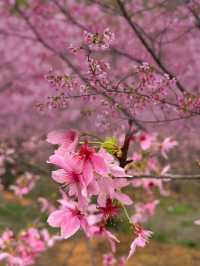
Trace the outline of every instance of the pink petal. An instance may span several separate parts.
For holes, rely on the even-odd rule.
[[[120,188],[128,186],[130,182],[126,179],[124,178],[118,178],[120,179],[116,179],[114,180],[115,188]]]
[[[136,239],[132,242],[130,249],[129,256],[128,254],[127,261],[135,252],[137,244]]]
[[[142,236],[138,236],[138,238],[136,238],[137,246],[141,247],[145,247],[145,246],[147,242]]]
[[[109,231],[107,230],[105,230],[105,232],[108,237],[109,238],[113,240],[118,243],[120,243],[119,239],[113,234]]]
[[[65,149],[68,150],[68,149],[70,150],[74,148],[77,143],[78,139],[78,135],[77,131],[73,130],[69,130],[68,132],[64,132],[54,131],[48,134],[47,138],[47,142],[52,143],[50,144],[55,144],[64,145]]]
[[[122,203],[126,205],[131,205],[133,202],[129,196],[125,194],[120,192],[116,192],[114,197]]]
[[[91,160],[93,164],[93,166],[96,172],[101,175],[106,176],[108,175],[108,169],[105,162],[103,158],[97,154],[93,154],[91,158]]]
[[[47,142],[53,144],[61,144],[63,143],[65,138],[65,134],[64,132],[54,131],[52,132],[50,132],[47,136]]]
[[[101,192],[98,196],[97,203],[98,201],[98,205],[103,206],[107,205],[106,204],[107,197],[105,193]]]
[[[119,166],[115,164],[111,164],[110,167],[110,171],[113,176],[118,177],[123,177],[127,176],[124,169]]]
[[[93,182],[90,183],[87,189],[90,195],[92,194],[93,195],[97,195],[99,191],[99,188],[98,184],[94,179]]]
[[[91,163],[88,161],[87,160],[84,164],[83,168],[83,172],[84,182],[86,186],[93,180],[93,169]]]
[[[60,226],[63,221],[64,218],[66,220],[69,216],[69,212],[66,211],[68,210],[57,210],[53,212],[52,212],[48,218],[47,223],[48,221],[48,224],[52,227],[60,227]]]
[[[52,164],[54,164],[64,169],[66,168],[66,160],[64,159],[65,158],[57,154],[55,154],[49,157],[49,161],[48,162]]]
[[[69,181],[67,177],[67,174],[65,170],[61,169],[54,171],[52,171],[52,179],[57,182],[60,183],[64,183]]]
[[[61,236],[66,239],[70,237],[76,233],[80,228],[80,222],[78,218],[74,217],[71,216],[68,220],[63,222],[61,226]]]

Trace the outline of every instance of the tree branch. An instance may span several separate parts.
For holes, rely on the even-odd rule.
[[[154,175],[138,175],[123,177],[130,180],[139,179],[155,179],[164,180],[169,181],[167,180],[174,181],[192,181],[199,180],[200,182],[200,174],[194,175],[191,174],[191,175],[172,174],[168,174],[166,175],[162,175],[158,176]]]
[[[28,17],[24,15],[24,13],[18,8],[20,7],[16,7],[16,9],[29,27],[31,29],[35,36],[42,45],[47,49],[58,56],[60,58],[71,68],[73,72],[77,74],[77,75],[86,85],[88,84],[88,80],[85,77],[79,70],[63,53],[59,52],[54,48],[47,43],[45,41],[40,34],[35,28],[28,18]],[[128,121],[132,121],[140,130],[146,131],[145,127],[137,121],[138,120],[134,117],[132,115],[128,110],[113,98],[106,93],[105,91],[101,91],[101,96],[105,98],[109,102],[113,105],[117,107],[116,109],[121,112],[125,116]],[[100,93],[99,92],[94,86],[90,85],[90,86],[96,93]]]
[[[158,57],[154,51],[149,45],[148,43],[138,29],[138,28],[134,22],[132,20],[128,14],[128,13],[124,5],[121,0],[117,0],[117,2],[121,11],[122,14],[136,35],[148,52],[152,57],[157,64],[164,72],[168,74],[170,78],[175,78],[176,80],[177,86],[180,91],[184,93],[185,89],[178,79],[171,73],[161,61]]]

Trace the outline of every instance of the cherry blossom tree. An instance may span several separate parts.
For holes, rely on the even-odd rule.
[[[81,229],[88,238],[99,237],[110,242],[111,249],[103,258],[104,265],[125,265],[127,260],[133,255],[137,247],[145,247],[153,233],[142,225],[154,214],[159,203],[155,192],[158,190],[162,196],[168,196],[171,192],[166,188],[170,180],[200,179],[199,175],[174,174],[171,170],[170,159],[171,150],[184,146],[183,139],[198,131],[198,122],[200,111],[199,78],[197,74],[199,70],[199,50],[200,6],[198,1],[168,1],[164,0],[144,1],[126,1],[118,0],[114,1],[38,0],[5,0],[0,5],[0,39],[1,64],[0,93],[2,138],[5,142],[14,136],[14,146],[24,143],[16,151],[24,153],[33,146],[34,154],[37,158],[39,141],[49,132],[47,142],[56,146],[54,153],[50,156],[47,162],[56,168],[52,171],[52,179],[57,185],[61,195],[58,207],[53,205],[45,198],[38,199],[41,204],[41,211],[49,214],[47,222],[52,227],[60,228],[61,235],[49,236],[48,231],[41,231],[37,228],[30,228],[16,237],[12,231],[6,230],[1,237],[0,248],[0,260],[7,261],[8,265],[32,265],[38,255],[60,238],[67,239]],[[108,228],[109,221],[121,216],[125,217],[136,236],[130,246],[130,252],[125,257],[115,258],[116,248],[120,243],[120,239]],[[39,177],[28,172],[19,175],[15,183],[10,186],[17,196],[23,197],[34,188]],[[0,176],[6,172],[6,162],[14,160],[8,149],[3,149],[0,155]],[[144,202],[135,202],[133,198],[134,192],[141,187],[144,195]],[[13,254],[8,252],[10,245],[15,247]],[[30,250],[26,250],[26,242],[30,242]],[[184,135],[175,139],[184,130]],[[193,132],[188,131],[192,126]]]

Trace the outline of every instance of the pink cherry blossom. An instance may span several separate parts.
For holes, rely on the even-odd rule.
[[[45,242],[47,247],[53,247],[56,242],[61,240],[64,238],[60,237],[62,236],[56,235],[51,236],[46,228],[41,230],[41,235]]]
[[[40,197],[39,196],[38,201],[40,204],[41,205],[40,210],[43,214],[45,212],[49,213],[53,212],[55,210],[55,206],[46,198],[42,197]]]
[[[129,254],[127,259],[128,259],[135,253],[136,247],[145,247],[148,242],[149,242],[149,238],[152,236],[153,232],[148,230],[146,230],[139,226],[137,226],[135,230],[136,236],[136,237],[132,243],[131,245]]]
[[[0,239],[1,240],[0,249],[0,261],[6,262],[6,265],[13,266],[25,266],[34,265],[38,256],[48,248],[48,247],[54,245],[55,241],[60,240],[57,235],[51,237],[46,229],[40,230],[36,228],[32,227],[21,231],[17,234],[14,234],[14,232],[8,229],[4,231]]]
[[[127,176],[127,175],[124,168],[123,168],[119,166],[119,162],[110,154],[105,150],[106,149],[101,148],[98,154],[102,156],[104,159],[105,163],[106,163],[109,174],[115,177],[123,177]]]
[[[91,237],[99,237],[104,239],[105,240],[109,241],[111,248],[111,249],[113,253],[116,252],[116,244],[121,242],[119,240],[114,234],[113,234],[105,228],[105,226],[96,224],[98,225],[91,224],[88,231],[88,236]]]
[[[131,182],[133,186],[134,187],[138,187],[142,186],[151,196],[153,191],[156,188],[158,188],[161,195],[166,196],[170,195],[169,194],[169,193],[164,187],[164,181],[168,181],[167,179],[161,180],[162,179],[151,178],[145,179],[147,178],[144,178],[140,180],[134,180]]]
[[[146,203],[147,204],[141,203],[137,203],[135,206],[136,213],[132,216],[132,220],[134,224],[147,222],[150,217],[152,217],[155,213],[156,208],[159,203],[159,201],[158,200],[154,200],[154,201]]]
[[[163,157],[167,159],[168,158],[167,153],[169,151],[174,147],[178,145],[178,142],[174,140],[173,140],[169,137],[167,138],[165,138],[163,142],[162,142],[160,146],[161,152],[161,153],[163,156]]]
[[[44,241],[41,239],[40,232],[35,228],[30,228],[26,231],[22,232],[20,236],[23,241],[27,244],[29,244],[33,252],[37,253],[42,252],[46,249]]]
[[[112,199],[116,199],[123,204],[127,205],[131,205],[133,203],[130,197],[121,191],[121,189],[129,185],[129,182],[125,179],[122,178],[114,179],[110,177],[100,177],[98,180],[98,184],[100,189],[99,191],[98,198],[98,202],[100,206],[105,206],[106,202],[108,198]]]
[[[142,155],[140,153],[134,152],[132,156],[133,163],[134,162],[136,162],[141,160],[142,159]]]
[[[48,224],[53,227],[60,227],[61,231],[61,236],[66,239],[70,237],[76,233],[80,228],[82,228],[86,230],[87,222],[86,218],[84,216],[81,212],[77,207],[77,205],[72,203],[68,203],[68,206],[66,206],[62,208],[51,213],[48,219]]]
[[[148,150],[152,145],[156,139],[156,136],[152,134],[142,133],[139,137],[141,148],[144,150]]]
[[[116,262],[116,260],[112,253],[107,253],[109,254],[104,254],[103,257],[103,265],[106,266],[111,266],[115,264]]]
[[[9,242],[13,239],[14,235],[13,231],[9,229],[6,229],[3,233],[0,238],[0,248],[3,249],[4,249]]]
[[[93,172],[95,172],[101,175],[107,176],[108,174],[108,169],[104,159],[100,154],[96,153],[95,149],[92,148],[87,145],[89,144],[85,144],[81,146],[78,156],[80,161],[83,163],[83,175],[85,178],[89,178],[89,180],[92,180],[93,178]]]
[[[119,262],[118,266],[125,266],[126,264],[127,259],[125,258],[127,257],[123,256],[119,258]]]
[[[104,219],[109,219],[107,218],[115,217],[117,215],[119,208],[119,207],[113,204],[112,200],[108,198],[105,206],[99,206],[98,208],[102,214]]]
[[[76,146],[78,143],[78,134],[76,130],[70,129],[72,130],[66,131],[68,132],[56,131],[52,132],[48,134],[47,138],[47,142],[51,143],[52,144],[57,144],[59,145],[59,149],[56,151],[57,153],[70,152],[75,150]]]
[[[18,197],[22,197],[26,195],[32,191],[35,188],[37,181],[41,178],[37,175],[33,174],[29,172],[25,172],[25,173],[17,178],[16,183],[16,184],[10,186],[10,189],[14,191],[14,192]]]
[[[69,154],[65,156],[65,158],[60,155],[56,154],[55,154],[51,156],[50,155],[49,162],[57,165],[58,166],[62,167],[63,168],[52,172],[52,178],[57,182],[62,184],[63,183],[69,185],[69,194],[72,195],[76,195],[79,199],[81,201],[85,200],[82,198],[88,194],[87,189],[91,181],[91,175],[83,175],[84,171],[83,166],[83,162],[79,161],[78,158],[70,155]]]

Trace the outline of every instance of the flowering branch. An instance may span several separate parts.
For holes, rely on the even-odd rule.
[[[122,14],[127,21],[129,25],[130,25],[134,32],[137,36],[146,49],[149,53],[160,68],[166,73],[173,79],[175,77],[165,66],[160,60],[157,56],[153,50],[149,45],[148,43],[140,32],[137,26],[136,25],[129,16],[127,11],[124,5],[121,0],[117,0],[117,2],[122,13]],[[184,92],[185,90],[185,89],[178,79],[176,77],[176,82],[178,87],[181,92]]]

